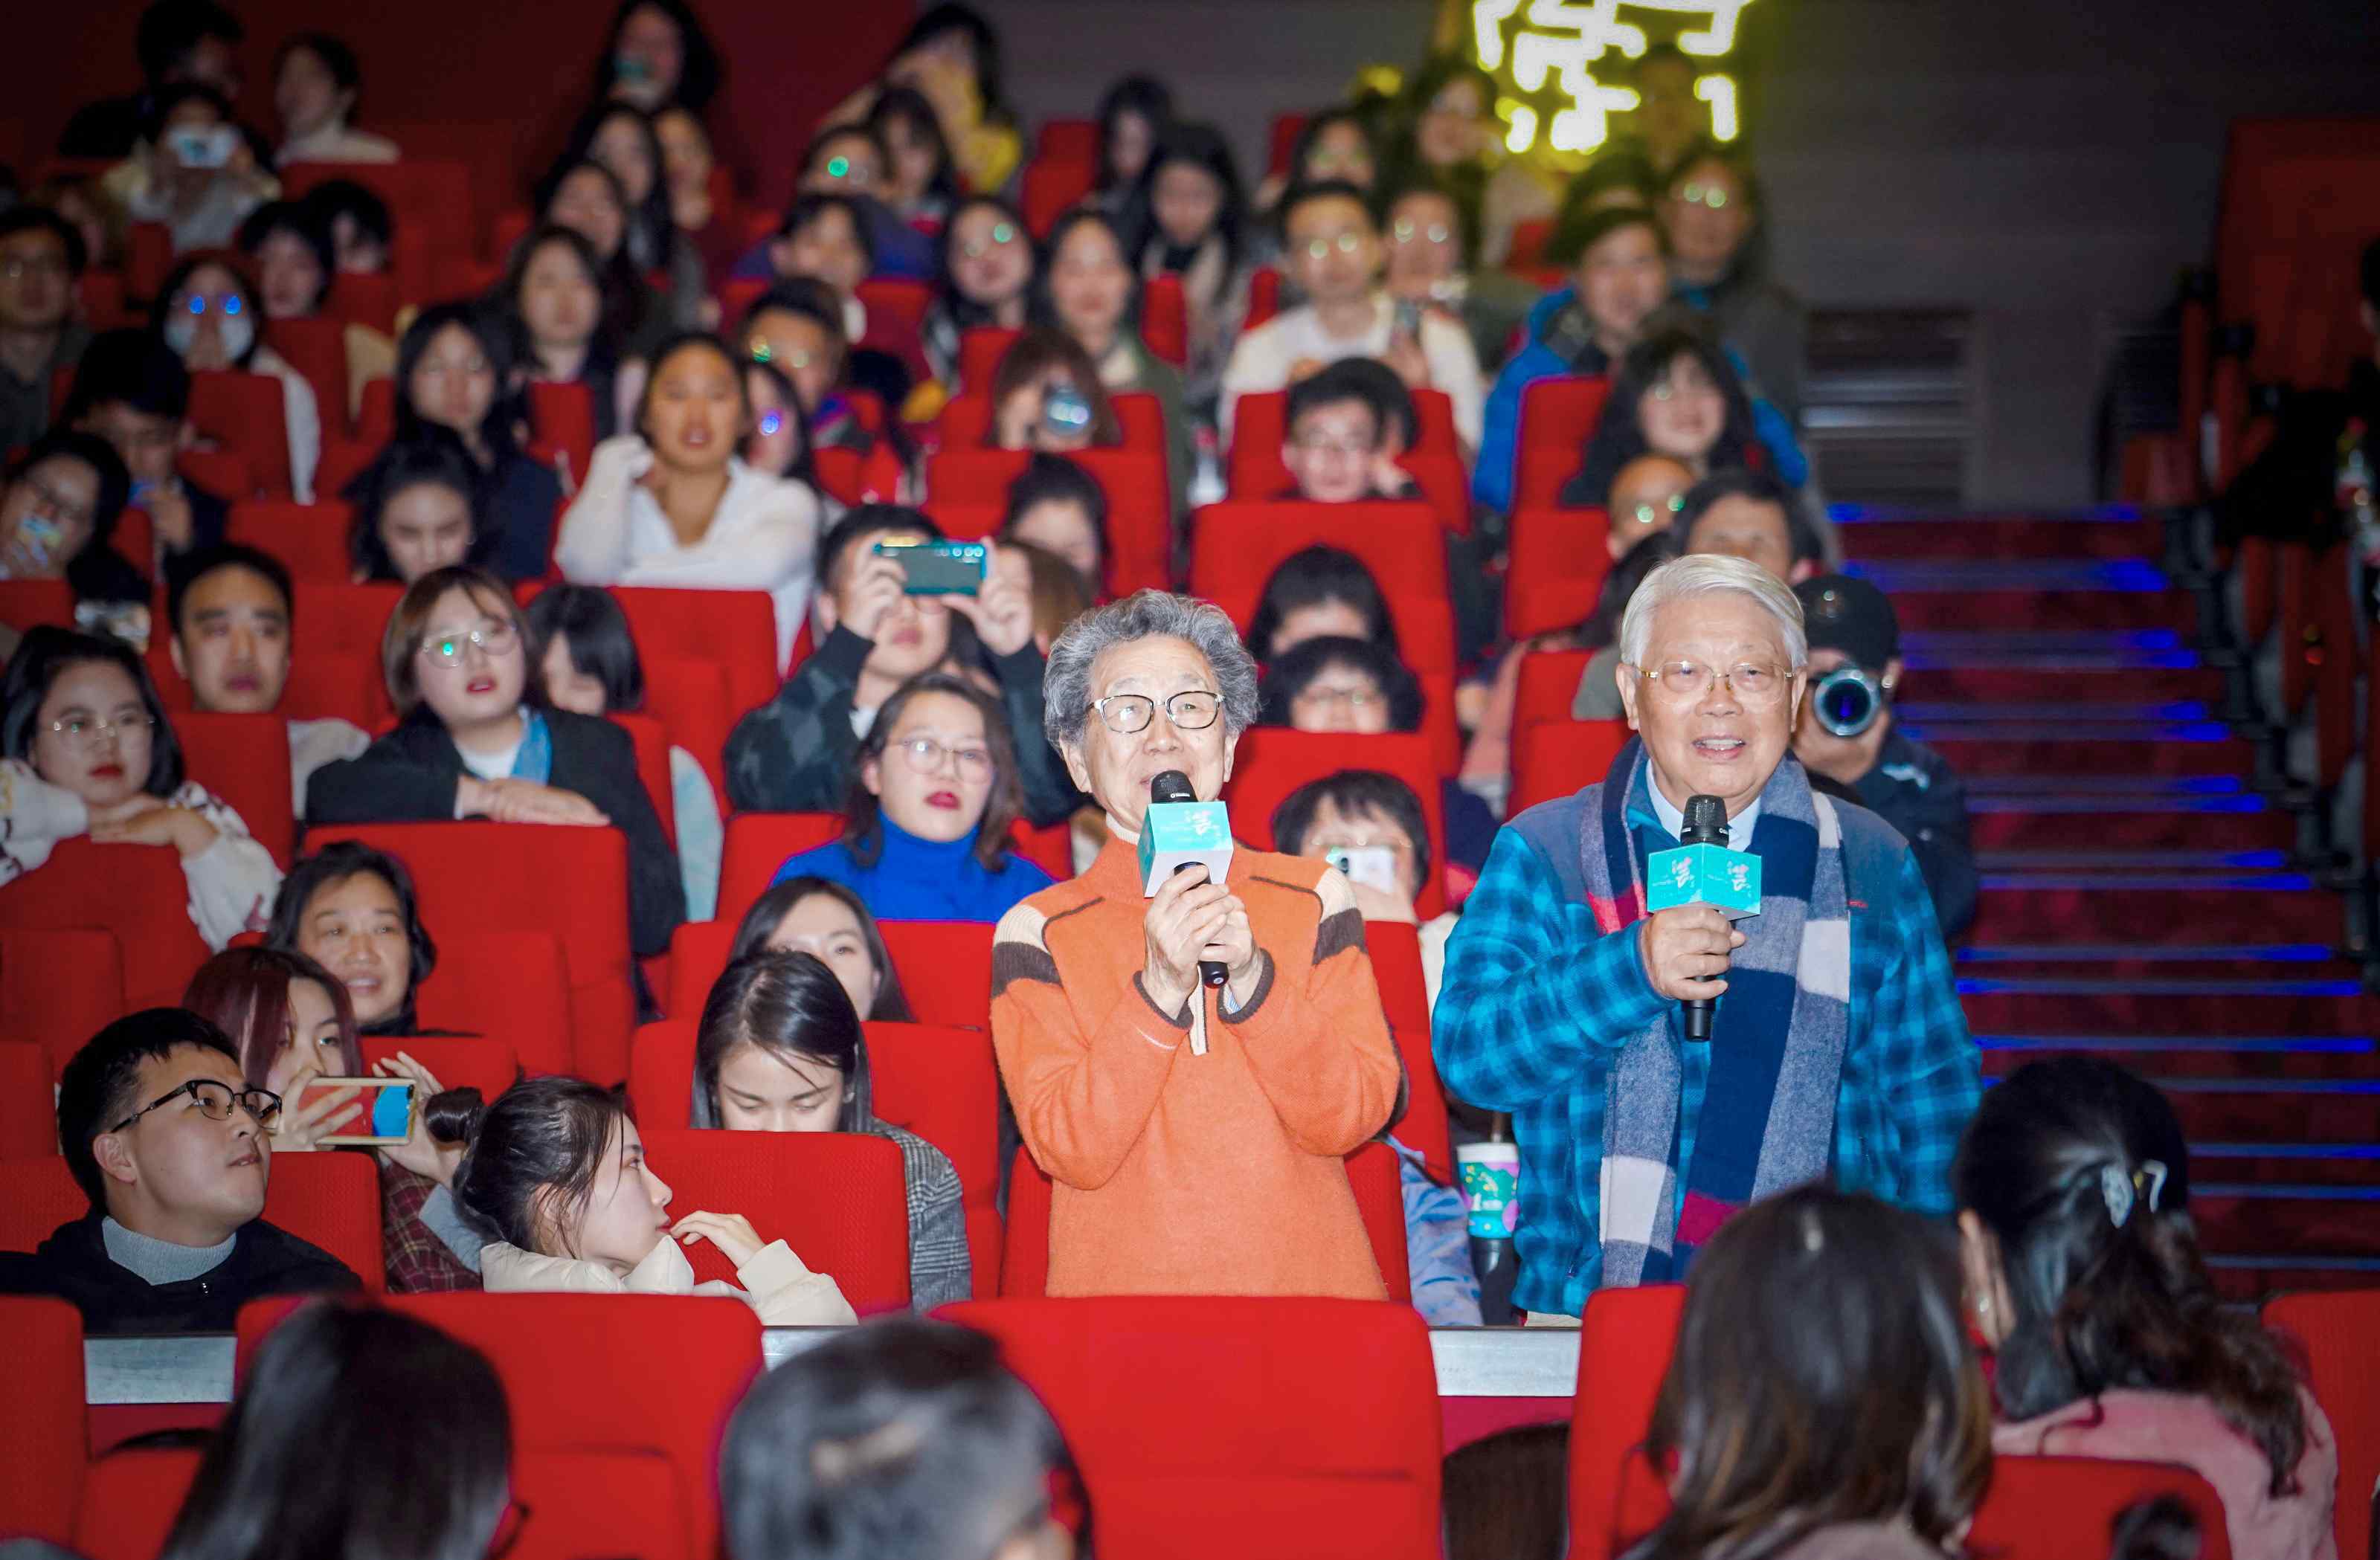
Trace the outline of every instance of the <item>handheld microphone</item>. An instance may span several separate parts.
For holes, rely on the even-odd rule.
[[[1730,850],[1724,803],[1713,795],[1694,795],[1684,805],[1680,848],[1655,853],[1648,864],[1646,902],[1649,913],[1685,904],[1705,903],[1721,910],[1731,920],[1758,913],[1761,901],[1760,862],[1757,856]],[[1682,1002],[1687,1040],[1708,1041],[1716,1002],[1707,998]]]
[[[1151,803],[1143,819],[1139,849],[1145,895],[1152,897],[1166,878],[1193,865],[1205,865],[1210,882],[1225,882],[1232,849],[1226,811],[1220,801],[1200,803],[1185,774],[1170,769],[1154,776],[1150,783]],[[1201,983],[1208,988],[1220,988],[1227,980],[1227,970],[1220,961],[1199,961]]]

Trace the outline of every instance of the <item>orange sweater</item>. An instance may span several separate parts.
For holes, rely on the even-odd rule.
[[[1317,861],[1241,850],[1231,862],[1230,885],[1245,904],[1265,973],[1246,1010],[1221,1013],[1220,993],[1202,988],[1192,1010],[1160,1014],[1140,988],[1146,907],[1134,845],[1111,840],[1086,875],[1035,894],[1001,920],[994,941],[992,1028],[1001,1070],[1026,1146],[1054,1179],[1049,1293],[1283,1294],[1382,1299],[1386,1294],[1342,1160],[1386,1125],[1402,1082],[1349,887],[1340,873]]]

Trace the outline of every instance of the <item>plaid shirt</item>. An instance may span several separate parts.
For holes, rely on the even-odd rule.
[[[1601,1278],[1599,1191],[1608,1069],[1625,1041],[1676,1007],[1653,990],[1638,959],[1636,926],[1600,935],[1581,888],[1577,829],[1595,823],[1577,796],[1535,807],[1500,831],[1451,940],[1433,1022],[1435,1059],[1449,1091],[1477,1107],[1512,1112],[1522,1155],[1515,1303],[1532,1311],[1577,1314]],[[1852,1014],[1838,1096],[1833,1155],[1837,1185],[1928,1213],[1950,1211],[1947,1174],[1960,1133],[1980,1097],[1979,1071],[1924,878],[1900,837],[1864,810],[1839,804],[1852,912]],[[1708,1075],[1708,1046],[1682,1045],[1679,1164],[1689,1164]],[[1631,809],[1632,831],[1664,833],[1641,797]]]
[[[382,1159],[380,1167],[382,1193],[383,1254],[388,1289],[395,1293],[422,1293],[480,1288],[480,1276],[465,1264],[420,1220],[419,1210],[439,1183]]]

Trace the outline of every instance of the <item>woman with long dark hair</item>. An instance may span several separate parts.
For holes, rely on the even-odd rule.
[[[480,478],[479,511],[494,535],[492,566],[508,579],[536,579],[547,572],[562,483],[554,471],[526,453],[527,413],[518,384],[523,345],[507,320],[476,303],[450,302],[425,308],[405,331],[398,345],[395,381],[395,439],[411,441],[431,424],[460,437]]]
[[[731,943],[730,962],[764,950],[808,952],[821,961],[839,978],[861,1018],[874,1021],[916,1022],[876,918],[854,889],[826,877],[806,875],[776,880],[747,911]]]
[[[1686,466],[1697,480],[1713,473],[1746,467],[1760,447],[1751,401],[1725,351],[1705,333],[1689,326],[1670,326],[1648,333],[1627,352],[1612,380],[1611,393],[1583,453],[1582,468],[1560,491],[1560,503],[1570,507],[1605,507],[1620,468],[1647,453],[1668,455]]]
[[[665,171],[663,149],[650,115],[628,103],[614,102],[593,106],[576,127],[564,163],[592,162],[609,170],[618,181],[627,213],[623,243],[626,261],[640,276],[658,272],[667,276],[669,317],[680,326],[696,324],[709,284],[699,255],[677,233]]]
[[[0,580],[62,579],[79,600],[123,610],[144,606],[151,593],[148,578],[113,548],[113,533],[128,501],[130,476],[114,446],[95,433],[54,429],[12,464],[0,486]]]
[[[1249,279],[1255,266],[1243,187],[1231,146],[1220,131],[1206,124],[1174,125],[1161,136],[1127,205],[1124,221],[1134,245],[1133,263],[1144,280],[1169,273],[1181,276],[1188,330],[1184,391],[1189,405],[1211,420],[1224,367],[1247,309]]]
[[[342,986],[362,1036],[421,1034],[417,1009],[419,986],[434,973],[438,947],[419,914],[418,895],[409,870],[400,859],[354,840],[338,840],[298,860],[282,887],[264,934],[266,947],[303,955],[330,972]]]
[[[610,438],[630,411],[643,381],[642,361],[624,358],[615,323],[604,311],[604,265],[582,234],[568,227],[547,224],[529,234],[516,248],[492,301],[512,320],[524,350],[522,366],[528,382],[579,383],[587,389],[597,440]]]
[[[962,338],[966,331],[978,328],[1020,330],[1026,322],[1038,265],[1036,247],[1022,215],[1010,203],[991,195],[966,197],[953,208],[941,231],[936,296],[921,329],[921,343],[938,380],[958,385]]]

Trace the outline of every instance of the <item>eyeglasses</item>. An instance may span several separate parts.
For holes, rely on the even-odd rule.
[[[1014,242],[1017,236],[1014,225],[1005,222],[996,223],[991,230],[989,243],[966,242],[961,244],[961,251],[967,259],[981,259],[996,248],[1007,246]]]
[[[1715,212],[1725,209],[1730,202],[1728,191],[1721,186],[1689,183],[1673,194],[1672,199],[1688,205],[1699,205]]]
[[[30,275],[49,278],[62,278],[67,275],[70,269],[65,258],[58,255],[43,254],[32,257],[13,257],[0,263],[0,275],[10,281],[19,281]]]
[[[191,1099],[205,1119],[219,1121],[231,1119],[235,1106],[245,1109],[261,1126],[270,1131],[276,1123],[282,1105],[281,1095],[260,1088],[235,1089],[218,1080],[198,1079],[188,1081],[140,1108],[108,1129],[111,1132],[125,1130],[141,1118],[186,1095]]]
[[[1637,669],[1641,678],[1657,683],[1664,695],[1682,701],[1697,699],[1709,693],[1715,678],[1725,683],[1734,696],[1748,706],[1771,706],[1783,695],[1791,677],[1775,665],[1739,661],[1722,673],[1701,662],[1685,658],[1663,662],[1656,669]]]
[[[111,735],[128,739],[151,732],[157,722],[146,712],[133,712],[111,720],[93,717],[74,716],[50,722],[49,730],[72,746],[86,752],[101,746]]]
[[[1346,439],[1335,440],[1318,434],[1298,436],[1292,441],[1294,447],[1312,453],[1361,457],[1372,454],[1377,446],[1370,441]]]
[[[767,341],[754,341],[749,349],[750,359],[757,364],[769,364],[775,360],[776,355],[772,346]],[[814,359],[807,350],[795,348],[785,355],[784,367],[797,370],[809,367]]]
[[[1424,225],[1408,219],[1400,219],[1392,226],[1393,242],[1401,246],[1426,239],[1430,245],[1442,246],[1449,242],[1453,234],[1451,228],[1445,223],[1433,223]]]
[[[473,629],[467,634],[450,634],[432,636],[421,645],[418,653],[423,660],[439,669],[452,669],[464,663],[468,648],[476,647],[491,659],[509,653],[517,643],[517,631],[509,623],[498,623],[492,626]]]
[[[977,781],[990,780],[994,772],[992,757],[986,748],[952,748],[930,737],[918,736],[896,744],[911,770],[920,775],[930,776],[941,771],[945,756],[954,759],[956,770],[962,779]]]
[[[1660,502],[1638,502],[1618,512],[1637,525],[1650,526],[1672,518],[1682,512],[1684,502],[1683,494],[1674,494]]]
[[[1335,239],[1318,237],[1308,241],[1304,247],[1305,254],[1313,260],[1319,261],[1328,258],[1334,245],[1341,253],[1352,256],[1358,251],[1362,241],[1361,236],[1354,232],[1340,233]]]
[[[1160,704],[1148,696],[1135,695],[1115,695],[1095,701],[1092,707],[1106,727],[1118,734],[1135,734],[1149,728]],[[1204,690],[1186,690],[1169,696],[1162,704],[1169,722],[1181,731],[1205,730],[1213,726],[1221,713],[1222,701],[1220,695]]]
[[[1324,709],[1346,708],[1352,712],[1361,712],[1383,701],[1384,696],[1376,686],[1335,686],[1320,684],[1310,684],[1293,696],[1293,704]]]
[[[1665,375],[1653,381],[1649,388],[1650,397],[1658,401],[1668,402],[1683,395],[1716,395],[1718,388],[1700,372],[1685,376]]]

